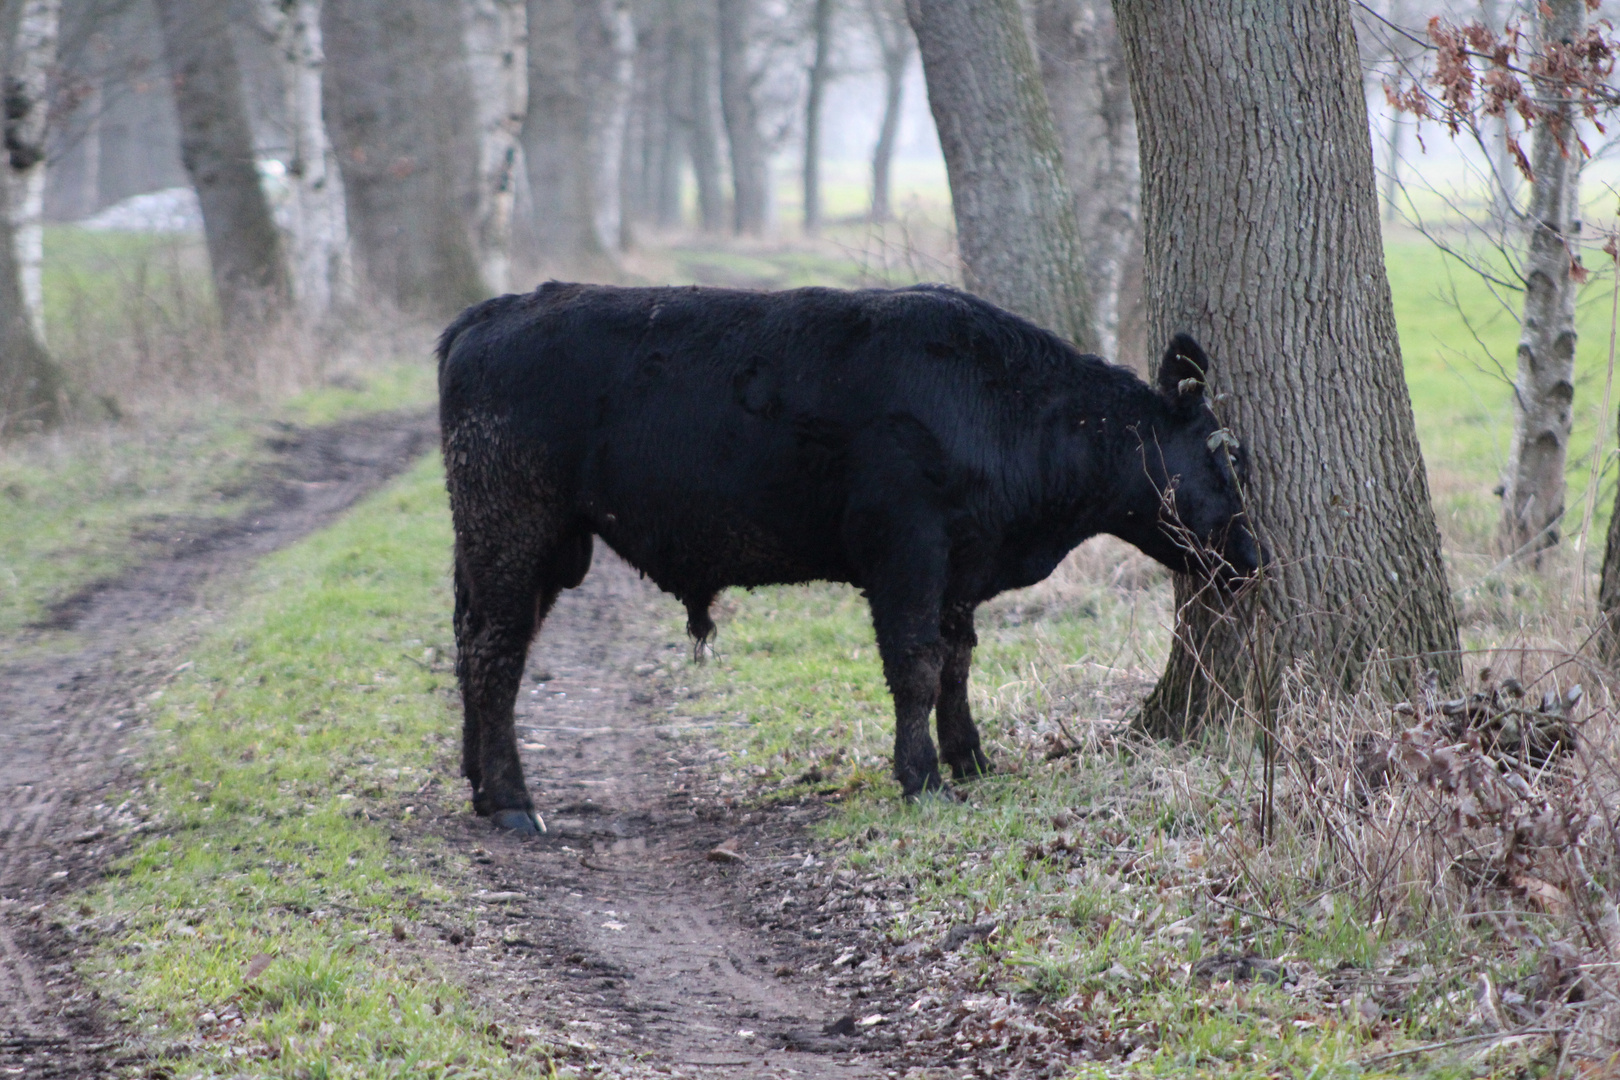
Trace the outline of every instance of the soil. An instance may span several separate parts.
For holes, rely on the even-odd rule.
[[[559,600],[531,654],[517,717],[526,770],[549,831],[529,841],[496,831],[468,811],[439,810],[394,838],[407,847],[421,842],[423,828],[473,856],[473,879],[445,881],[465,902],[422,910],[387,947],[422,954],[463,983],[509,1038],[535,1044],[593,1074],[770,1077],[1011,1075],[1001,1022],[977,1032],[964,995],[973,966],[964,945],[996,932],[993,925],[942,927],[926,941],[886,937],[905,884],[861,877],[841,867],[808,831],[839,796],[835,791],[791,801],[750,798],[722,776],[702,729],[726,721],[693,719],[672,707],[687,693],[670,658],[689,654],[675,605],[599,544],[590,577]],[[123,736],[140,722],[145,697],[172,675],[188,640],[187,618],[206,597],[228,602],[232,577],[256,558],[321,527],[403,468],[435,441],[430,417],[401,413],[283,435],[263,508],[235,522],[177,533],[171,553],[57,606],[47,622],[77,635],[75,651],[0,667],[0,971],[0,1076],[92,1077],[185,1048],[142,1048],[115,1026],[71,970],[77,943],[51,917],[73,891],[93,883],[141,819],[139,806],[110,805],[135,779],[119,765]],[[1047,1048],[1012,1073],[1046,1076],[1067,1054]],[[447,774],[442,783],[458,793],[466,782]]]
[[[107,805],[131,786],[119,759],[124,735],[138,723],[147,693],[170,677],[187,635],[185,620],[206,594],[229,589],[231,579],[254,560],[330,523],[367,493],[399,473],[436,442],[436,421],[430,413],[417,411],[374,415],[322,428],[282,427],[268,443],[272,458],[255,484],[255,509],[227,521],[165,521],[165,551],[115,578],[95,583],[56,605],[19,639],[0,642],[0,914],[0,1076],[94,1077],[137,1058],[71,972],[76,943],[51,928],[45,916],[53,903],[96,880],[134,822],[132,807]]]

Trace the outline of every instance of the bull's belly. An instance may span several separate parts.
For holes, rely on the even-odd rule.
[[[717,592],[728,587],[749,587],[823,580],[847,582],[854,579],[840,546],[833,538],[790,537],[739,518],[713,520],[696,527],[689,521],[680,528],[642,526],[631,516],[620,516],[613,522],[597,522],[597,534],[619,555],[665,590],[682,598]]]

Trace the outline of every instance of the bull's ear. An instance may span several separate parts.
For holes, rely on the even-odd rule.
[[[1210,360],[1199,344],[1188,334],[1178,333],[1172,339],[1160,363],[1157,376],[1157,386],[1161,393],[1172,400],[1194,402],[1202,400],[1210,368]]]

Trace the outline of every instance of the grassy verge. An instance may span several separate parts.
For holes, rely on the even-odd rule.
[[[272,455],[263,442],[275,423],[324,424],[367,412],[426,405],[432,396],[432,370],[425,361],[396,363],[307,392],[270,408],[220,407],[207,414],[173,418],[172,425],[141,424],[69,430],[0,444],[0,635],[10,634],[39,617],[51,603],[85,585],[113,575],[163,547],[176,534],[246,510],[255,497],[254,482]]]
[[[1374,703],[1293,702],[1287,710],[1274,835],[1260,839],[1261,762],[1248,729],[1175,750],[1140,742],[1118,724],[1163,655],[1164,587],[1139,592],[1136,559],[1102,551],[1065,566],[1063,578],[983,608],[973,684],[974,707],[1000,773],[967,789],[972,805],[903,805],[887,772],[892,725],[865,606],[852,591],[830,586],[729,595],[715,665],[694,677],[692,709],[750,721],[717,729],[733,751],[720,768],[763,802],[816,790],[840,801],[822,834],[842,864],[866,881],[891,883],[892,914],[868,921],[889,943],[939,948],[951,926],[995,926],[989,938],[914,975],[919,1000],[958,1004],[953,1028],[930,1034],[958,1047],[1088,1046],[1099,1073],[1176,1076],[1542,1075],[1561,1061],[1556,1030],[1574,1031],[1572,973],[1593,929],[1573,910],[1575,891],[1565,862],[1568,840],[1519,824],[1517,852],[1500,847],[1502,823],[1466,800],[1479,789],[1433,782],[1437,744],[1405,743],[1426,764],[1374,786],[1352,764],[1359,748],[1408,724]],[[1530,777],[1535,812],[1591,814],[1607,784],[1557,771]],[[1610,883],[1613,854],[1594,836],[1584,872]],[[1514,1029],[1528,1033],[1506,1041],[1485,1036]]]
[[[454,899],[445,884],[463,878],[460,855],[415,838],[409,851],[363,808],[384,808],[387,818],[406,823],[432,800],[460,801],[438,782],[455,773],[446,709],[449,599],[444,569],[449,537],[439,471],[430,460],[335,527],[270,559],[257,571],[247,601],[203,642],[157,704],[141,800],[151,809],[149,832],[80,910],[109,936],[89,977],[128,1014],[153,1046],[181,1044],[191,1052],[170,1066],[187,1074],[310,1077],[552,1076],[549,1052],[526,1037],[500,1034],[433,965],[430,951],[400,944],[432,928],[438,902]]]

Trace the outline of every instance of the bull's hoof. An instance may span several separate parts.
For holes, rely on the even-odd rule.
[[[957,781],[968,781],[989,775],[993,772],[993,765],[979,747],[975,747],[969,752],[949,761],[953,779]]]
[[[511,832],[520,836],[538,836],[546,832],[543,820],[533,810],[513,809],[502,809],[494,812],[490,817],[491,823],[495,828]]]

